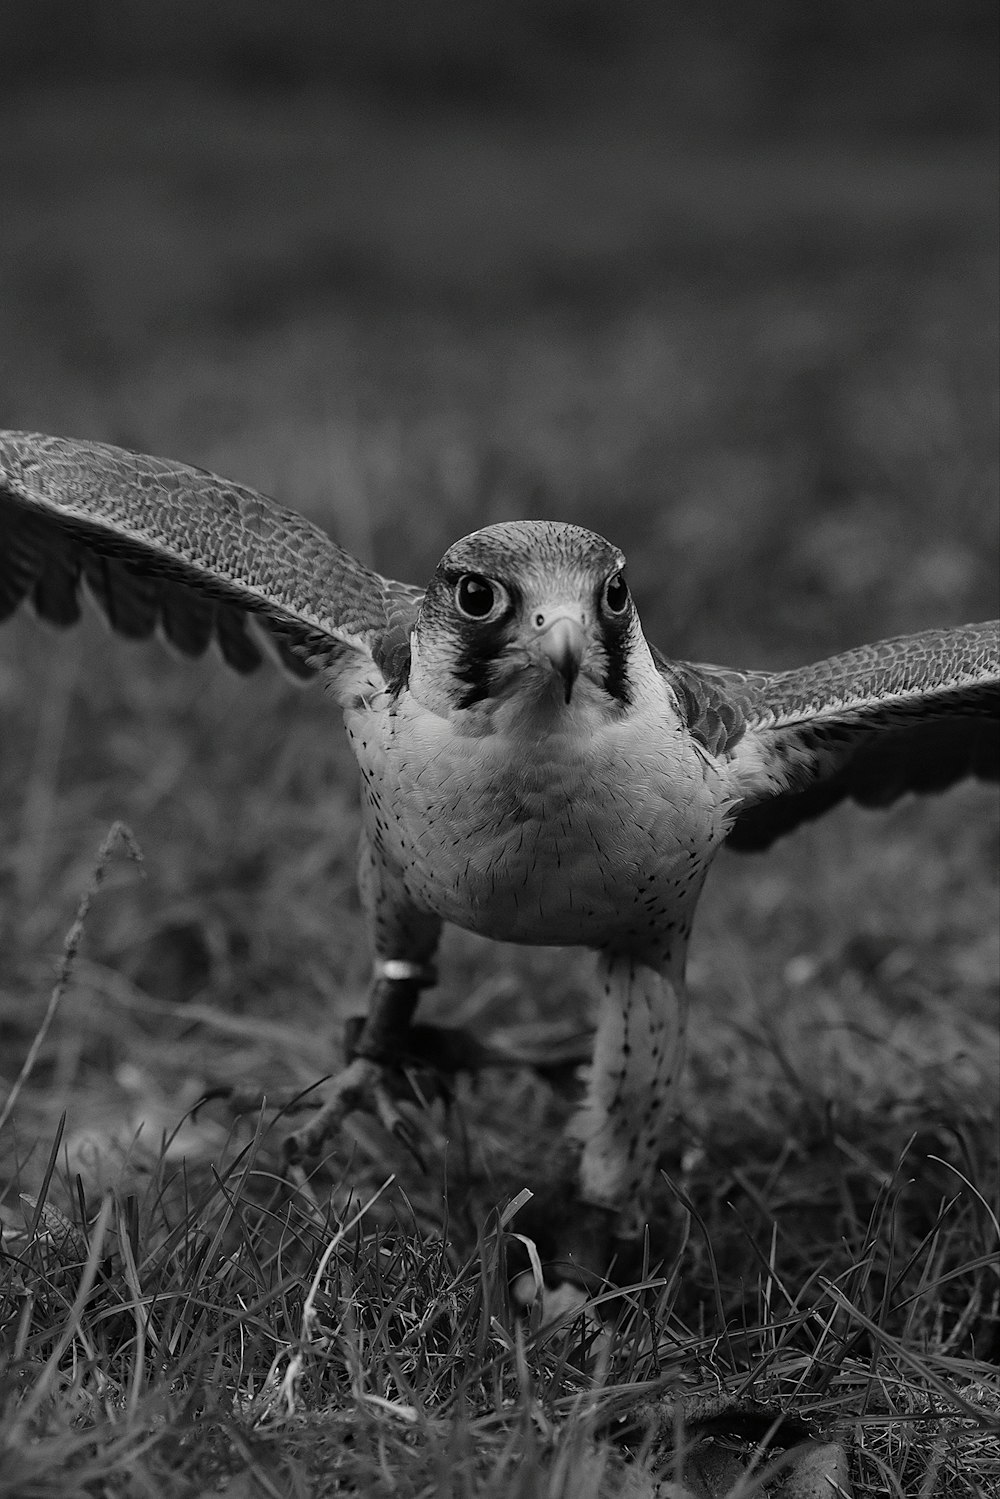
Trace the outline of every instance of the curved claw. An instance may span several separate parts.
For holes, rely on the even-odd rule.
[[[416,1143],[416,1136],[410,1125],[400,1116],[391,1131],[395,1139],[407,1150],[414,1160],[422,1174],[427,1175],[427,1168],[425,1160]]]
[[[324,1102],[310,1120],[285,1138],[284,1151],[287,1159],[297,1161],[315,1156],[323,1142],[336,1131],[350,1112],[368,1106],[370,1101],[377,1099],[385,1069],[381,1064],[358,1056],[335,1078],[326,1086]]]
[[[426,1165],[417,1145],[417,1136],[412,1126],[400,1111],[384,1076],[373,1084],[371,1099],[380,1123],[412,1156],[421,1172],[426,1174]],[[390,1069],[383,1069],[383,1073],[388,1073]]]

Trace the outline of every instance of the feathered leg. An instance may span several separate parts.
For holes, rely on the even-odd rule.
[[[570,1126],[571,1135],[584,1143],[579,1168],[579,1189],[582,1202],[610,1210],[615,1215],[614,1236],[630,1239],[640,1234],[647,1217],[658,1158],[677,1111],[677,1086],[684,1059],[687,1009],[682,963],[672,961],[663,972],[628,956],[609,953],[599,956],[598,973],[602,987],[601,1006],[586,1099]]]

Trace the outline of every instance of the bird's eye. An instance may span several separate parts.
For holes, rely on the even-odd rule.
[[[604,590],[604,602],[607,609],[611,614],[620,615],[626,610],[629,602],[629,591],[622,572],[617,572],[606,582]]]
[[[503,602],[503,592],[499,585],[482,575],[473,573],[461,575],[456,585],[454,597],[459,612],[468,618],[476,620],[485,620],[497,611]]]

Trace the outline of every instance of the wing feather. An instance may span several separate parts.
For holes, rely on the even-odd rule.
[[[936,711],[950,711],[957,702],[971,703],[978,691],[994,702],[1000,668],[1000,623],[994,621],[899,637],[866,645],[811,665],[769,677],[759,727],[793,725],[802,722],[832,721],[844,716],[919,720]]]
[[[209,599],[168,579],[162,579],[160,585],[160,615],[163,632],[167,640],[184,654],[196,657],[204,653],[211,641],[213,633],[213,604]]]
[[[381,664],[385,637],[391,635],[391,654],[399,657],[399,638],[415,615],[421,591],[384,578],[364,566],[303,517],[252,490],[200,469],[102,444],[34,434],[0,432],[0,620],[28,599],[42,618],[62,627],[79,619],[81,585],[85,586],[116,632],[142,640],[158,629],[182,652],[198,656],[215,639],[226,661],[238,671],[252,671],[264,657],[247,624],[253,619],[273,637],[278,656],[299,675],[311,671],[304,661],[341,669],[347,660]]]
[[[869,806],[885,806],[907,792],[939,792],[967,777],[1000,780],[1000,623],[990,622],[896,638],[868,645],[802,668],[780,673],[744,673],[683,663],[660,662],[661,671],[674,688],[693,735],[725,764],[736,816],[728,840],[734,849],[762,849],[803,821],[820,815],[847,797]]]

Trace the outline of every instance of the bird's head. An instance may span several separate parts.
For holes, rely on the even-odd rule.
[[[564,523],[517,521],[490,526],[461,539],[446,551],[426,592],[415,632],[410,689],[424,705],[443,715],[478,707],[489,714],[507,703],[532,714],[557,714],[573,705],[597,705],[609,715],[628,708],[635,686],[630,666],[637,652],[649,657],[623,572],[625,559],[616,547],[592,532]]]

